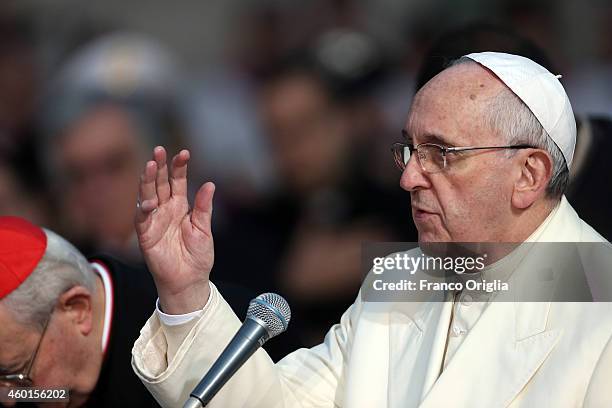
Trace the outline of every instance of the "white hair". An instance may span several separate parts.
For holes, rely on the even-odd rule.
[[[4,298],[3,303],[13,315],[17,321],[36,329],[41,330],[55,307],[58,299],[63,293],[75,286],[83,286],[93,293],[95,289],[95,273],[86,259],[73,245],[52,231],[43,229],[47,237],[47,247],[44,255],[30,276],[16,289]]]
[[[530,109],[508,88],[504,87],[502,91],[491,100],[489,107],[489,124],[505,137],[505,141],[508,145],[525,144],[539,148],[549,153],[552,159],[553,165],[551,177],[546,188],[546,195],[552,199],[559,199],[564,193],[569,182],[569,173],[565,159],[560,149],[544,129]],[[510,151],[510,155],[516,152]]]
[[[552,174],[546,189],[547,198],[560,199],[564,193],[569,182],[569,171],[564,157],[560,149],[548,134],[533,113],[521,99],[511,91],[508,87],[504,86],[501,92],[490,99],[487,109],[487,122],[493,129],[497,130],[504,139],[503,143],[508,145],[525,144],[539,148],[550,154],[553,162]],[[451,63],[452,66],[468,63],[480,65],[465,56]],[[509,150],[509,156],[517,152]]]

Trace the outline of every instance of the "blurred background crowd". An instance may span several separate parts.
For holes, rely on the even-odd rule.
[[[610,177],[605,157],[612,140],[612,5],[609,1],[443,0],[359,0],[267,1],[224,0],[144,1],[4,0],[0,3],[0,215],[19,215],[62,234],[86,254],[103,251],[128,262],[141,263],[132,221],[137,196],[137,178],[155,145],[165,145],[172,155],[184,146],[193,152],[189,170],[192,194],[205,180],[217,183],[214,224],[216,259],[212,277],[246,286],[255,292],[276,291],[289,298],[303,345],[318,343],[327,329],[353,301],[363,276],[360,267],[362,241],[416,241],[408,194],[399,188],[399,175],[388,148],[399,139],[414,92],[453,59],[471,51],[495,50],[523,53],[561,75],[579,123],[579,145],[569,199],[583,217],[610,240],[612,236]]]

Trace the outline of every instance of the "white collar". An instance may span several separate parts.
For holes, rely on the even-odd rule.
[[[94,270],[100,277],[103,284],[105,297],[104,318],[104,322],[102,338],[102,347],[103,353],[106,353],[107,348],[110,335],[111,325],[112,321],[113,303],[114,298],[113,293],[112,279],[105,265],[97,261],[95,261],[90,263]]]

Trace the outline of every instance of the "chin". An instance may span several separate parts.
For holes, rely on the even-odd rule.
[[[421,243],[447,242],[453,242],[453,241],[449,234],[442,231],[438,231],[429,229],[424,231],[419,230],[418,237],[418,242]]]
[[[419,239],[418,240],[419,244],[435,243],[442,242],[450,242],[447,240],[445,240],[438,237],[434,235],[430,235],[428,234],[426,235],[419,235]]]

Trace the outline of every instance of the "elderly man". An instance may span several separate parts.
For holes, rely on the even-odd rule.
[[[54,232],[40,228],[19,217],[0,217],[0,332],[0,387],[68,388],[71,406],[120,406],[149,407],[157,405],[129,368],[130,343],[138,336],[138,326],[146,320],[148,311],[155,303],[155,289],[146,268],[131,268],[107,258],[101,258],[88,262],[78,250]],[[0,404],[12,405],[10,399],[0,398]]]
[[[150,408],[158,405],[130,368],[131,347],[148,317],[156,299],[153,280],[144,266],[124,264],[107,256],[98,255],[88,260],[71,244],[50,230],[39,228],[23,218],[0,216],[0,328],[0,389],[32,386],[40,388],[68,388],[70,406],[107,407],[125,406]],[[252,294],[241,287],[220,283],[229,301],[237,310],[245,309]],[[0,392],[0,405],[16,402],[6,398]],[[274,355],[279,351],[272,349]]]
[[[264,351],[258,351],[221,390],[208,406],[229,407],[417,407],[451,407],[612,406],[612,393],[606,384],[612,373],[612,307],[610,303],[514,302],[481,302],[473,306],[451,293],[444,302],[388,303],[365,301],[360,295],[318,347],[296,351],[274,365]],[[602,242],[606,241],[578,217],[563,195],[575,142],[575,127],[571,107],[558,78],[527,58],[499,53],[470,54],[432,79],[416,96],[403,133],[408,140],[394,147],[397,163],[403,170],[400,185],[411,194],[413,218],[418,230],[421,247],[432,242]],[[210,226],[214,186],[207,182],[198,192],[191,213],[185,196],[187,151],[175,156],[169,178],[164,149],[157,148],[142,177],[137,225],[140,245],[157,284],[160,307],[147,323],[133,349],[133,368],[162,406],[181,406],[198,380],[211,365],[240,325],[209,277],[213,262],[213,244]]]
[[[155,287],[147,270],[141,266],[124,264],[106,256],[95,256],[89,261],[70,243],[52,231],[38,227],[23,218],[2,216],[0,220],[0,328],[0,389],[20,387],[65,388],[69,389],[69,406],[107,407],[124,406],[149,408],[157,405],[130,368],[131,345],[138,336],[140,327],[145,323],[155,302]],[[238,310],[245,308],[252,294],[237,286],[221,284],[231,304]],[[0,394],[0,404],[11,405],[12,401]]]

